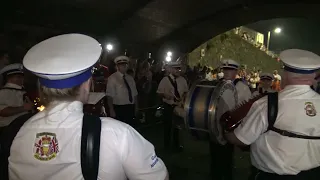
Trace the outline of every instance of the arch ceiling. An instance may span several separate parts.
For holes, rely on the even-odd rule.
[[[189,52],[204,42],[213,37],[234,27],[250,23],[261,20],[284,17],[298,17],[315,18],[318,22],[320,4],[313,3],[306,0],[276,0],[263,1],[255,0],[57,0],[53,1],[25,0],[13,0],[4,2],[1,18],[3,18],[4,26],[1,33],[10,36],[9,39],[19,39],[32,38],[38,41],[53,35],[72,32],[76,32],[88,34],[97,38],[101,43],[112,42],[122,51],[128,49],[137,55],[150,51],[160,55],[169,49],[175,52],[184,53]]]

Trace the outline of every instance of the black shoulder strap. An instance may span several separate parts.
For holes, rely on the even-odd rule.
[[[233,85],[237,85],[237,83],[242,82],[244,81],[240,78],[236,78],[238,79],[235,79],[233,83],[235,84]]]
[[[169,80],[173,87],[175,87],[176,82],[175,84],[173,80],[170,76],[168,76],[166,77],[169,79]]]
[[[275,123],[277,117],[278,111],[278,92],[274,92],[272,93],[268,93],[268,130],[271,130],[273,127]]]
[[[8,126],[3,129],[3,131],[0,136],[0,175],[1,179],[6,180],[8,180],[9,179],[8,174],[8,163],[9,165],[8,159],[10,155],[10,151],[12,143],[17,134],[26,121],[31,118],[34,114],[28,113],[30,114],[25,114],[17,118]]]
[[[174,88],[174,95],[178,98],[180,98],[180,95],[178,91],[177,82],[176,82],[169,76],[167,76],[170,82]]]
[[[318,136],[309,136],[297,134],[290,132],[286,130],[279,129],[275,127],[274,126],[277,117],[278,111],[278,92],[273,92],[275,93],[268,93],[268,129],[267,131],[271,130],[283,136],[287,136],[287,137],[304,139],[315,140],[320,140],[320,137]]]
[[[8,87],[3,87],[1,88],[0,89],[1,90],[11,90],[22,91],[26,91],[24,89],[20,89]]]
[[[82,130],[81,149],[81,167],[83,176],[85,180],[98,180],[99,164],[100,142],[101,128],[101,121],[99,117],[88,115],[84,115],[83,120]]]

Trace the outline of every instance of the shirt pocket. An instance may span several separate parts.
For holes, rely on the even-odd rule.
[[[117,83],[116,86],[116,93],[115,91],[116,96],[122,96],[126,94],[127,92],[125,85],[121,83]]]

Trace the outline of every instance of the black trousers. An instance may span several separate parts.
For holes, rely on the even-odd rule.
[[[133,104],[129,104],[127,105],[114,105],[113,104],[116,115],[116,119],[126,123],[132,126],[136,125],[135,124],[134,122],[135,112],[135,105]]]
[[[166,103],[163,104],[164,112],[163,118],[164,128],[164,145],[165,149],[169,150],[172,148],[177,148],[180,146],[179,137],[179,129],[177,129],[174,125],[173,120],[174,112],[173,114],[174,106]]]
[[[299,174],[295,175],[279,175],[271,173],[264,172],[254,167],[252,167],[252,173],[249,179],[250,180],[319,180],[320,178],[320,167],[315,168],[310,170],[305,171],[301,171]]]
[[[212,180],[232,180],[233,178],[233,171],[234,163],[233,158],[234,150],[234,146],[230,144],[222,145],[212,142],[210,142],[210,146],[211,164],[211,174]]]

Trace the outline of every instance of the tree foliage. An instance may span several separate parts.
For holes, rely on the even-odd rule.
[[[247,65],[248,68],[251,69],[255,67],[262,70],[264,72],[271,72],[276,69],[279,70],[281,69],[281,64],[275,59],[271,57],[248,42],[244,40],[239,36],[230,31],[217,36],[203,44],[197,48],[188,55],[188,64],[193,67],[199,63],[202,65],[210,66],[214,68],[218,67],[220,63],[220,60],[227,59],[232,59],[238,61],[242,65]],[[201,57],[201,49],[205,50],[204,56]]]

